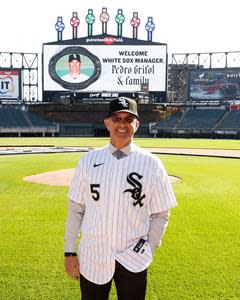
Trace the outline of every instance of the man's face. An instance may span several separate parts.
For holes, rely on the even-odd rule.
[[[79,61],[74,59],[75,60],[73,60],[70,62],[69,63],[70,73],[75,75],[79,75],[80,73],[80,65],[81,65]]]
[[[118,148],[122,148],[126,146],[132,141],[134,134],[139,126],[139,122],[135,116],[126,112],[118,112],[120,113],[115,113],[113,114],[109,117],[104,120],[104,123],[107,129],[109,130],[110,134],[110,140],[113,145]]]

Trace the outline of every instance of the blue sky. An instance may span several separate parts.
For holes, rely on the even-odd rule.
[[[203,0],[199,1],[193,0],[158,0],[154,1],[124,0],[119,1],[107,0],[103,1],[97,0],[93,1],[73,0],[63,1],[51,0],[47,2],[26,0],[13,0],[9,1],[2,1],[1,6],[1,13],[0,24],[1,40],[0,51],[29,52],[36,52],[41,53],[42,43],[55,41],[57,38],[57,34],[54,28],[56,22],[57,16],[62,16],[66,27],[63,33],[63,39],[70,39],[72,36],[72,29],[69,23],[73,11],[77,11],[81,22],[78,31],[78,37],[86,36],[87,30],[87,26],[84,19],[87,14],[88,8],[93,8],[96,19],[93,30],[93,34],[101,34],[101,24],[99,20],[99,16],[103,7],[107,7],[110,17],[108,25],[108,32],[111,34],[116,34],[116,30],[115,16],[118,8],[122,8],[126,19],[123,29],[123,36],[132,37],[132,28],[129,22],[132,17],[132,12],[137,11],[142,23],[139,28],[139,39],[147,39],[147,34],[145,28],[145,24],[148,16],[152,16],[156,27],[153,33],[153,41],[167,43],[169,53],[202,52],[225,51],[240,51],[239,32],[239,13],[240,9],[239,0],[230,0],[226,1],[220,0]]]

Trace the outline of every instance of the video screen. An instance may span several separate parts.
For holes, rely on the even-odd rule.
[[[5,99],[14,100],[18,100],[20,97],[20,88],[21,72],[20,70],[6,69],[0,69],[0,98]]]
[[[188,77],[188,89],[189,93],[188,94],[190,99],[197,100],[218,100],[231,99],[235,98],[236,99],[240,99],[240,68],[234,68],[230,69],[214,69],[208,70],[204,69],[200,70],[189,70]]]
[[[141,91],[141,85],[145,83],[149,85],[149,91],[166,92],[166,70],[167,58],[166,45],[86,45],[82,46],[70,45],[49,45],[47,44],[43,46],[43,65],[44,69],[43,76],[43,83],[44,91],[49,92],[57,92],[66,91],[95,93],[100,92],[128,92],[132,93]]]
[[[59,77],[63,80],[69,82],[78,82],[76,83],[82,82],[89,79],[93,74],[94,72],[94,65],[92,61],[86,56],[78,54],[79,53],[67,55],[62,56],[57,62],[56,65],[56,72]]]

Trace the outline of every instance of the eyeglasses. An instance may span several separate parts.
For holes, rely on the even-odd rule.
[[[112,114],[110,117],[111,120],[116,123],[121,122],[131,123],[135,120],[133,119],[136,119],[134,115],[129,115],[124,118],[121,118],[120,115],[116,114]]]

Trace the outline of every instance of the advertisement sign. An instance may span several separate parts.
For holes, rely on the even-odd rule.
[[[0,69],[0,99],[9,99],[18,100],[20,97],[20,70],[4,69]]]
[[[211,69],[193,70],[189,70],[188,77],[188,89],[189,93],[188,94],[190,99],[197,100],[220,100],[237,98],[240,99],[240,68],[232,68],[230,69]]]
[[[149,87],[149,91],[166,92],[166,72],[167,54],[166,45],[157,44],[141,45],[86,45],[82,46],[70,45],[51,45],[47,44],[43,46],[44,61],[43,65],[44,69],[43,83],[44,91],[66,91],[95,93],[107,91],[111,93],[118,92],[122,92],[131,93],[141,91],[142,84],[147,84]],[[73,64],[76,64],[74,68]]]

